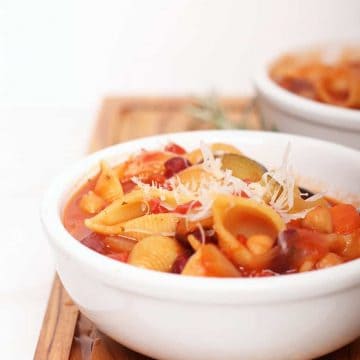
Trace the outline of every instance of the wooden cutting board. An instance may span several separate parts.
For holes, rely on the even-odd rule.
[[[86,317],[79,313],[78,309],[64,289],[59,279],[56,275],[54,281],[38,342],[34,358],[36,360],[145,360],[149,358],[134,352],[115,342],[100,332],[96,328]],[[103,102],[90,146],[90,153],[104,147],[135,138],[164,133],[211,128],[212,124],[201,122],[189,116],[186,111],[186,107],[195,102],[193,98],[107,98]],[[222,99],[221,105],[232,122],[246,124],[247,128],[260,129],[261,123],[252,104],[250,99],[233,98],[235,99]],[[320,360],[360,360],[360,339],[355,342],[331,354],[324,356]]]

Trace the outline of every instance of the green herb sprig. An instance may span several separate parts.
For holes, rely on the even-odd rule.
[[[218,129],[252,129],[251,120],[254,112],[257,112],[261,128],[265,130],[265,124],[263,119],[256,110],[256,99],[253,99],[246,103],[239,113],[237,119],[231,120],[227,115],[216,94],[213,93],[208,96],[203,98],[197,98],[194,104],[187,107],[185,111],[191,118],[205,122]],[[276,131],[275,127],[268,130]]]

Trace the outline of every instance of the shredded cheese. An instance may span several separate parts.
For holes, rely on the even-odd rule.
[[[205,245],[206,241],[206,237],[205,232],[203,226],[199,223],[196,224],[196,225],[199,230],[201,238],[201,241],[202,245]]]
[[[324,197],[327,194],[324,192],[320,192],[318,193],[313,195],[307,198],[305,201],[310,202],[316,201]]]
[[[199,166],[210,175],[200,179],[200,183],[196,184],[188,183],[182,183],[176,175],[167,180],[165,184],[168,190],[155,183],[150,184],[145,184],[139,179],[133,176],[132,181],[143,191],[145,199],[151,197],[152,190],[156,189],[160,195],[161,205],[171,211],[174,207],[167,203],[165,193],[170,191],[177,205],[184,204],[184,198],[200,202],[201,206],[193,208],[190,205],[188,213],[182,216],[188,221],[199,221],[212,215],[212,207],[214,199],[218,195],[238,195],[243,193],[250,198],[261,204],[268,204],[282,217],[285,222],[296,219],[305,217],[311,209],[307,209],[303,211],[295,213],[288,213],[294,207],[295,181],[295,177],[290,162],[290,144],[287,145],[281,166],[279,168],[265,172],[260,181],[248,184],[242,180],[232,175],[232,171],[227,169],[222,169],[221,158],[215,158],[209,146],[201,141],[200,147],[204,161]],[[314,201],[322,197],[323,193],[314,195],[307,201]]]

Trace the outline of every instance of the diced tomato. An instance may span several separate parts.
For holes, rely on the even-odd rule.
[[[182,155],[186,153],[185,149],[178,145],[179,144],[172,143],[170,143],[166,145],[164,149],[165,151],[174,153],[180,155]]]
[[[302,223],[301,219],[294,219],[296,220],[292,220],[287,224],[287,228],[290,229],[295,229],[300,228],[302,227]]]
[[[168,209],[167,209],[161,205],[161,200],[158,198],[154,198],[149,200],[150,212],[153,214],[163,213],[167,213],[169,212]]]
[[[333,225],[333,228],[336,233],[343,234],[351,233],[360,227],[360,216],[355,207],[349,204],[339,204],[330,208]]]
[[[107,256],[115,260],[121,261],[126,263],[128,258],[129,254],[128,252],[123,252],[119,253],[113,253],[107,254]]]
[[[235,191],[237,192],[233,192],[232,195],[237,196],[239,196],[245,198],[249,198],[249,196],[243,191]]]
[[[155,162],[159,162],[163,161],[166,157],[164,153],[160,151],[144,151],[134,160],[137,160],[140,164],[142,163]]]
[[[185,250],[184,253],[180,254],[176,259],[172,266],[171,271],[173,273],[177,274],[181,274],[188,260],[192,254],[193,253],[189,250]]]
[[[173,189],[172,185],[167,182],[164,182],[162,185],[163,188],[167,190],[172,191]]]
[[[127,193],[131,191],[136,185],[133,181],[129,180],[124,180],[126,181],[121,182],[122,188],[124,193]]]
[[[190,202],[183,204],[179,205],[175,208],[173,212],[176,213],[183,214],[187,214],[189,211],[189,209],[193,209],[201,206],[202,205],[201,202],[197,201],[190,201]]]
[[[241,191],[240,196],[244,198],[249,198],[249,196],[243,191]]]
[[[145,178],[143,180],[144,183],[150,184],[155,183],[159,185],[161,185],[165,182],[166,178],[164,175],[160,174],[152,174],[150,175],[149,175]]]

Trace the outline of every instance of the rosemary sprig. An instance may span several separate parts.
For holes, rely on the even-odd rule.
[[[244,107],[238,114],[238,119],[230,120],[215,94],[212,94],[204,98],[199,98],[196,100],[196,104],[190,106],[185,109],[185,112],[194,119],[208,123],[218,129],[252,129],[250,122],[252,115],[256,107],[256,99],[252,100],[247,104]],[[265,125],[261,116],[259,116],[260,127],[265,129]],[[277,131],[273,128],[268,130]]]
[[[209,123],[219,129],[229,129],[233,128],[233,125],[225,113],[224,109],[223,109],[218,100],[216,95],[212,94],[210,96],[203,98],[197,99],[197,104],[189,106],[186,110],[186,113],[193,118],[202,121]]]

